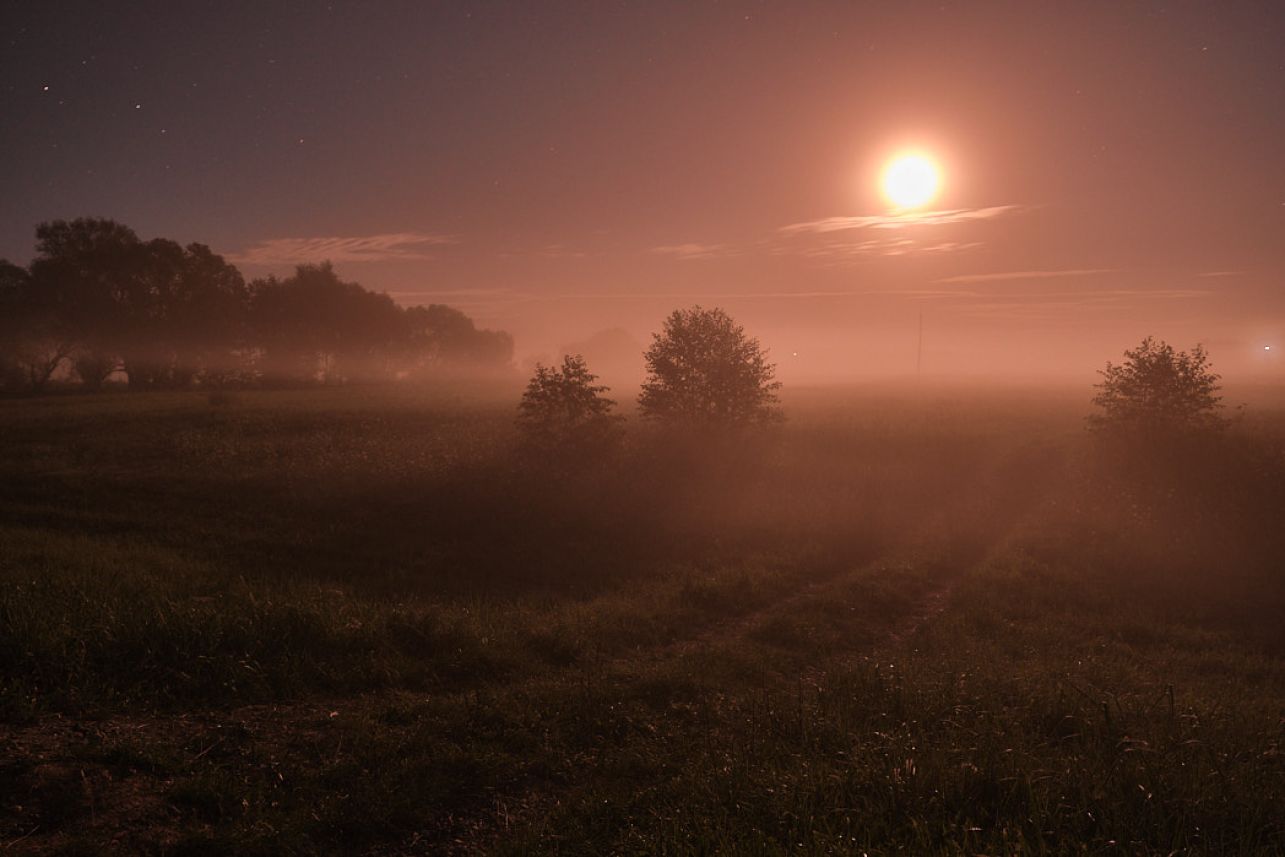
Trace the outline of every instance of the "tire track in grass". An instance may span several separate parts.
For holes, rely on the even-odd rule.
[[[788,598],[705,628],[700,634],[650,649],[641,655],[611,659],[609,678],[621,684],[621,699],[629,684],[647,681],[647,669],[663,668],[663,664],[745,646],[764,645],[754,638],[775,619],[808,613],[826,598],[890,568],[888,561],[862,565],[847,572],[813,581]],[[453,840],[449,849],[452,854],[489,854],[508,838],[553,815],[558,808],[591,791],[595,775],[592,765],[579,766],[576,780],[557,784],[539,783],[502,800],[497,797],[495,814],[475,821],[468,834]],[[945,611],[965,571],[950,571],[943,577],[931,579],[926,589],[907,602],[905,612],[881,617],[890,620],[872,639],[862,639],[843,652],[846,659],[904,641]],[[796,674],[766,672],[761,690],[773,686],[780,690],[797,681],[813,684],[823,681],[824,669],[809,665]]]
[[[68,829],[32,829],[19,817],[4,818],[2,844],[13,843],[19,853],[49,853],[79,834],[97,836],[114,823],[123,827],[110,835],[142,847],[165,847],[177,840],[179,829],[170,794],[177,783],[212,766],[233,769],[256,780],[277,777],[276,762],[306,764],[306,758],[334,749],[330,762],[338,765],[344,752],[344,736],[379,728],[383,742],[411,741],[433,709],[419,708],[427,698],[445,706],[477,706],[476,687],[426,695],[393,690],[332,699],[311,698],[273,705],[244,705],[228,710],[165,716],[124,714],[78,722],[55,716],[27,725],[0,725],[0,753],[46,772],[72,771],[68,778],[84,783],[92,813]],[[928,575],[890,557],[835,573],[822,573],[786,596],[700,627],[681,639],[636,647],[596,662],[582,661],[521,676],[487,689],[488,705],[501,712],[526,694],[547,695],[579,672],[625,701],[670,665],[710,657],[740,649],[750,653],[773,645],[763,635],[776,621],[808,620],[824,610],[834,611],[863,596],[863,583],[879,584],[885,594],[902,586],[919,589],[914,596],[877,610],[863,604],[854,619],[874,635],[853,635],[844,647],[848,655],[904,641],[945,611],[961,574]],[[527,830],[588,791],[600,773],[591,762],[571,763],[554,778],[515,770],[516,782],[491,790],[484,805],[427,823],[417,834],[376,847],[379,853],[409,853],[431,844],[456,853],[481,853],[496,848],[507,835]],[[135,747],[172,760],[150,771],[146,759],[112,758]],[[386,723],[379,713],[402,704],[412,712],[406,724]],[[776,686],[790,677],[765,667],[762,688]],[[787,663],[792,654],[787,643],[780,651]],[[735,696],[747,688],[718,688]],[[113,778],[109,772],[129,770]]]
[[[885,636],[885,642],[890,645],[897,645],[913,636],[943,613],[949,607],[955,591],[964,576],[960,575],[950,578],[923,596],[917,604],[917,608],[911,615],[907,616],[892,630]]]

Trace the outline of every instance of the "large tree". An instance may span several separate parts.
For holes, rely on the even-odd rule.
[[[191,244],[185,248],[173,241],[158,238],[143,243],[131,229],[108,219],[85,218],[45,223],[37,227],[37,255],[31,266],[31,278],[38,302],[55,314],[76,344],[74,366],[87,387],[97,387],[113,370],[124,369],[131,387],[185,386],[211,364],[224,362],[240,338],[247,292],[239,271],[203,245]]]
[[[37,254],[30,267],[34,303],[57,318],[58,325],[75,343],[74,365],[86,386],[95,388],[119,366],[123,351],[135,332],[129,316],[137,298],[141,242],[130,228],[109,219],[81,218],[70,221],[58,220],[41,224],[36,228]]]
[[[242,341],[248,291],[238,270],[202,244],[192,244],[185,248],[170,240],[156,238],[137,247],[130,285],[121,308],[122,324],[131,334],[120,351],[131,388],[186,387],[203,371],[225,367]]]
[[[673,311],[645,354],[648,376],[638,400],[644,416],[684,424],[733,425],[764,422],[778,417],[776,391],[781,384],[774,380],[775,368],[756,339],[752,338],[720,308],[706,309],[697,306],[690,309]]]
[[[1212,371],[1206,351],[1198,344],[1191,352],[1177,351],[1165,342],[1146,337],[1135,349],[1126,350],[1122,364],[1108,363],[1100,373],[1102,380],[1096,387],[1099,391],[1092,402],[1102,410],[1090,416],[1090,426],[1099,431],[1120,434],[1155,436],[1218,430],[1226,424],[1220,415],[1219,376]]]
[[[282,280],[270,278],[252,283],[252,326],[255,340],[263,352],[263,370],[267,378],[277,382],[334,381],[388,377],[394,372],[396,355],[405,337],[405,322],[397,305],[385,294],[368,291],[356,283],[342,281],[329,263],[298,266],[294,275]]]
[[[72,353],[72,340],[53,305],[44,300],[45,296],[37,291],[27,269],[0,259],[0,388],[11,391],[26,390],[40,392]]]

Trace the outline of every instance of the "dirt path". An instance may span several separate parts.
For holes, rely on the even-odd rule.
[[[890,645],[896,645],[908,639],[934,620],[947,609],[956,589],[961,581],[962,577],[952,577],[927,593],[920,601],[915,612],[905,618],[890,632],[886,635],[885,642]]]

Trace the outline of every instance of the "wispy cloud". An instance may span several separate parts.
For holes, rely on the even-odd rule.
[[[791,224],[778,228],[773,238],[764,244],[773,255],[805,257],[826,265],[846,265],[874,257],[954,253],[983,246],[975,235],[964,236],[956,232],[943,233],[936,228],[984,222],[1031,207],[1012,204],[976,208],[939,210],[915,213],[831,217]]]
[[[916,254],[945,253],[967,250],[981,246],[981,242],[938,242],[926,243],[907,238],[876,237],[862,241],[819,239],[808,242],[780,242],[769,247],[768,252],[780,256],[797,256],[825,263],[840,264],[851,262],[861,257],[878,256],[899,256]]]
[[[588,257],[588,253],[581,250],[574,249],[562,244],[555,243],[546,245],[537,252],[538,256],[551,259],[575,259]]]
[[[399,261],[431,258],[426,248],[459,243],[459,239],[451,235],[411,232],[402,232],[364,236],[344,237],[287,238],[264,240],[238,254],[232,254],[227,257],[236,264],[270,266],[316,263],[330,261],[337,263]]]
[[[1052,270],[1015,271],[957,275],[934,280],[938,283],[971,283],[1000,281],[1046,279],[1051,278],[1088,276],[1112,272],[1117,269],[1058,269]]]
[[[725,244],[706,244],[693,242],[673,245],[665,245],[652,248],[650,252],[655,254],[668,256],[682,260],[706,259],[732,255],[734,252],[733,248]]]
[[[791,224],[780,228],[780,232],[787,235],[806,233],[821,234],[847,230],[871,228],[878,229],[903,229],[921,226],[936,226],[991,219],[1021,210],[1024,206],[1014,205],[1002,205],[980,208],[944,210],[907,214],[892,214],[853,216],[838,216]]]
[[[1224,271],[1210,271],[1197,273],[1196,276],[1204,278],[1216,278],[1242,276],[1249,272],[1242,270],[1226,270]]]

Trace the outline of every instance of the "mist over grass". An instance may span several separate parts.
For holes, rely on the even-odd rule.
[[[1279,715],[1285,700],[1281,510],[1285,510],[1285,421],[1266,393],[1221,437],[1187,444],[1107,445],[1085,432],[1086,393],[972,385],[787,390],[784,424],[727,435],[678,434],[631,419],[621,448],[571,464],[524,457],[514,424],[516,390],[438,392],[394,385],[323,390],[109,394],[0,402],[0,748],[0,785],[25,799],[0,815],[6,842],[39,827],[26,845],[92,850],[115,830],[136,850],[336,853],[432,850],[585,853],[1067,852],[1073,842],[1100,853],[1271,853],[1283,846]]]

